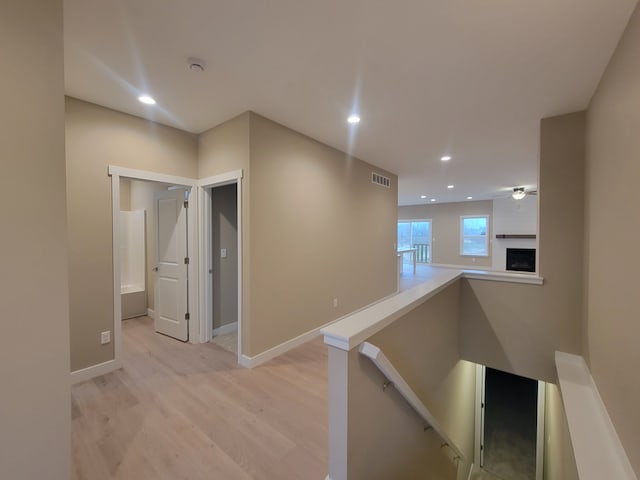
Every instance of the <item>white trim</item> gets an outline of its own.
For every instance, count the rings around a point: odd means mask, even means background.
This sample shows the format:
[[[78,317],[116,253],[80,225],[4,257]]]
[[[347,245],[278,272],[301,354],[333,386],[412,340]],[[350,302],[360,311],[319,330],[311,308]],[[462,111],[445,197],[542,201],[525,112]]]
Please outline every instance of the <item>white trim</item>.
[[[200,201],[199,230],[199,245],[201,266],[200,271],[199,293],[200,303],[199,307],[200,315],[200,335],[199,342],[205,343],[211,340],[212,318],[211,287],[212,264],[211,251],[211,228],[210,221],[206,221],[211,215],[211,191],[199,186],[197,189]]]
[[[537,415],[537,425],[536,448],[536,480],[543,480],[544,468],[545,424],[545,412],[546,390],[546,383],[543,381],[538,381]]]
[[[243,171],[244,170],[240,169],[200,179],[196,182],[199,187],[206,188],[221,186],[228,184],[232,184],[243,178]]]
[[[563,402],[579,478],[585,480],[615,479],[620,480],[638,480],[636,476],[594,381],[583,357],[567,353],[556,351],[555,358],[561,396]]]
[[[152,319],[154,319],[155,313],[156,312],[152,309],[151,308],[147,308],[147,316]]]
[[[459,252],[460,256],[469,257],[481,257],[485,258],[491,256],[490,245],[491,230],[490,227],[490,220],[491,216],[487,214],[488,215],[466,215],[460,216],[459,229]],[[486,232],[484,236],[486,254],[468,254],[464,253],[464,238],[465,238],[463,225],[465,219],[472,219],[475,218],[484,218],[486,221]],[[482,235],[466,235],[466,237],[482,237]]]
[[[120,362],[121,339],[122,323],[121,285],[120,262],[120,221],[119,217],[120,207],[120,176],[116,174],[111,178],[112,196],[112,238],[113,280],[113,323],[114,361]]]
[[[536,285],[543,285],[544,281],[544,278],[534,275],[488,271],[480,270],[464,270],[463,274],[463,278],[467,279],[471,279],[493,281],[509,283],[516,283]]]
[[[429,266],[436,268],[455,269],[463,271],[463,278],[503,282],[508,283],[517,283],[537,285],[544,285],[544,277],[539,276],[534,273],[520,273],[493,270],[487,269],[473,269],[468,266],[451,264],[432,264]]]
[[[237,320],[238,342],[237,348],[238,354],[238,363],[243,364],[242,334],[243,318],[243,209],[242,197],[243,193],[242,187],[243,169],[208,177],[198,180],[198,197],[200,201],[199,230],[200,274],[200,287],[199,291],[200,297],[199,307],[200,317],[200,342],[209,342],[212,337],[212,307],[213,303],[212,292],[212,278],[209,272],[212,268],[211,235],[211,189],[217,187],[235,183],[237,187],[237,240],[238,262],[238,316]]]
[[[312,340],[320,335],[323,328],[325,328],[335,322],[335,321],[319,327],[318,327],[289,340],[269,349],[255,356],[251,357],[243,355],[239,362],[241,366],[248,368],[253,368],[262,364],[299,346]]]
[[[484,418],[482,405],[484,404],[484,390],[486,367],[480,364],[476,364],[476,396],[475,419],[474,464],[482,468],[482,445],[484,434]]]
[[[81,382],[112,372],[122,367],[121,362],[114,359],[95,365],[71,372],[70,379],[72,385]]]
[[[221,326],[212,330],[212,335],[214,336],[230,334],[238,331],[238,321],[224,325]]]
[[[108,174],[111,176],[118,176],[138,180],[142,180],[186,186],[193,187],[197,186],[198,180],[186,177],[170,175],[147,171],[133,169],[111,165],[108,165]]]
[[[416,286],[400,292],[344,317],[323,328],[320,332],[324,334],[324,343],[343,350],[350,350],[412,310],[455,282],[462,277],[462,272],[458,270],[442,270],[431,278]]]

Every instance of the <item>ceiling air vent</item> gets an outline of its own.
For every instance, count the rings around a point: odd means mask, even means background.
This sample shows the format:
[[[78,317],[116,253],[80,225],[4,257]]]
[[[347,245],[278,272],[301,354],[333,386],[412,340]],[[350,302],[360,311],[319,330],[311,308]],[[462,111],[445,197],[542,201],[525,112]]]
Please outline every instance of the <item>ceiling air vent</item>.
[[[374,172],[372,172],[371,176],[371,180],[373,184],[375,184],[388,188],[390,188],[391,184],[391,180],[387,177]]]

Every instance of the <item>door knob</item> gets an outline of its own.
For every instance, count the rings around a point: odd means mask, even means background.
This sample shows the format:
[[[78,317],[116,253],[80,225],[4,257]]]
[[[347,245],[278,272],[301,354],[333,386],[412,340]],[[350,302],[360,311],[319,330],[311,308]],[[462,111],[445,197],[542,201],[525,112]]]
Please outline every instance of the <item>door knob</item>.
[[[156,265],[154,268],[153,266],[153,271],[156,272],[158,271],[158,267]]]

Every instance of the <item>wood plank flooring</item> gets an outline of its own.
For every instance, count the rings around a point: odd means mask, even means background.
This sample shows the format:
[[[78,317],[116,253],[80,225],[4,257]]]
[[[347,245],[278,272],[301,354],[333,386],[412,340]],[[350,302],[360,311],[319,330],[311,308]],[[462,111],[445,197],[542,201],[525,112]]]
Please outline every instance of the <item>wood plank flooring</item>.
[[[189,345],[154,333],[151,319],[144,317],[123,322],[123,369],[72,387],[72,416],[73,480],[132,479],[138,480],[213,479],[296,479],[323,480],[327,473],[327,351],[320,338],[252,370],[237,367],[235,355],[213,344]]]

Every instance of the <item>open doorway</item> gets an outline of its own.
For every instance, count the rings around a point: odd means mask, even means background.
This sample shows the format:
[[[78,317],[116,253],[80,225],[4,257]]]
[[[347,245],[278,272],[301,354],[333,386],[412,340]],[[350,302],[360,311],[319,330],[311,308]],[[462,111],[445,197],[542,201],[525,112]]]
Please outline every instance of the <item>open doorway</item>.
[[[144,304],[136,306],[136,314],[152,317],[155,330],[183,341],[197,341],[199,336],[198,307],[197,296],[189,293],[189,285],[197,285],[197,270],[188,266],[198,263],[196,235],[196,202],[191,199],[196,180],[111,166],[108,173],[112,178],[112,225],[113,237],[114,345],[116,365],[120,366],[122,338],[123,301],[122,288],[122,271],[125,267],[127,253],[123,251],[121,211],[131,210],[144,212],[145,244],[141,251],[145,258],[131,259],[135,263],[144,265],[143,281],[138,282],[144,289],[142,296]],[[171,269],[180,271],[176,276]]]
[[[211,187],[211,229],[212,287],[212,342],[237,355],[238,331],[238,227],[237,202],[237,183]]]
[[[487,367],[479,366],[479,385],[478,397],[479,431],[476,448],[477,452],[476,459],[482,470],[491,474],[491,478],[510,480],[541,480],[543,471],[544,413],[544,382],[534,380]]]
[[[201,316],[201,342],[211,341],[237,355],[238,363],[242,364],[243,355],[242,348],[242,263],[243,254],[242,231],[242,171],[239,170],[199,180],[200,194],[199,198],[201,230],[200,244],[201,272],[200,280]]]

